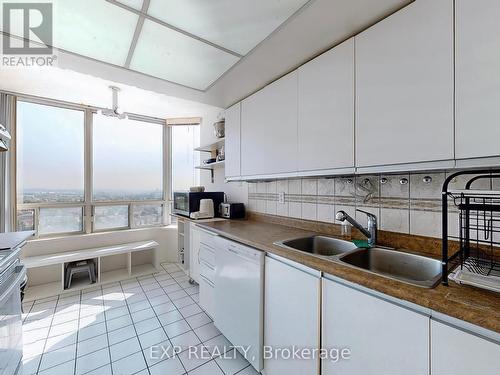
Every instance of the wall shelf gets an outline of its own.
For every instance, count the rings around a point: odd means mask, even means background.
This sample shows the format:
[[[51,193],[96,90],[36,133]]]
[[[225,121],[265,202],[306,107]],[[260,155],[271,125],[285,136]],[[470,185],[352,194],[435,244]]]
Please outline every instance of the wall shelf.
[[[212,163],[205,165],[195,166],[195,169],[204,170],[210,170],[211,176],[211,182],[214,183],[214,169],[224,165],[225,161],[223,160],[221,161],[220,161]]]
[[[206,152],[213,152],[220,148],[220,147],[224,145],[225,141],[225,138],[221,138],[216,141],[216,142],[203,146],[198,147],[194,149],[195,151]]]
[[[220,161],[204,165],[196,166],[195,167],[196,169],[209,170],[213,170],[213,169],[221,166],[224,165],[225,161],[223,160],[221,161]]]

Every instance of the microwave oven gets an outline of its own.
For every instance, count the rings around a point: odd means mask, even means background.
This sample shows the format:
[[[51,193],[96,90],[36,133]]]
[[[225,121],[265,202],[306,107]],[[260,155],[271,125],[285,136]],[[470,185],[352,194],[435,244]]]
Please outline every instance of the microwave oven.
[[[190,217],[191,212],[198,212],[200,208],[200,200],[205,199],[212,199],[214,203],[215,213],[217,213],[219,205],[224,202],[225,198],[225,192],[182,192],[178,191],[173,193],[173,213],[188,217]]]

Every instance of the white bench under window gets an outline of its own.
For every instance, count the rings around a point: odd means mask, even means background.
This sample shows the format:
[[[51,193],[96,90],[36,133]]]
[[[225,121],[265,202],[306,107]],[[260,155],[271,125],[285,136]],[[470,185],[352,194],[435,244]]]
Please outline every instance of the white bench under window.
[[[21,260],[28,270],[28,287],[25,295],[26,300],[40,299],[67,291],[79,290],[101,284],[109,283],[156,272],[160,267],[158,249],[159,244],[155,241],[142,241],[95,248],[78,250],[59,253],[25,257]],[[70,262],[80,261],[94,258],[97,268],[97,282],[93,284],[84,280],[72,284],[70,289],[64,289],[64,275],[65,265]],[[52,269],[60,264],[60,276],[57,281],[37,285],[30,282],[29,276],[30,270],[38,269],[43,272],[42,268]],[[148,252],[152,254],[148,258],[150,263],[144,263],[143,256],[144,252]]]

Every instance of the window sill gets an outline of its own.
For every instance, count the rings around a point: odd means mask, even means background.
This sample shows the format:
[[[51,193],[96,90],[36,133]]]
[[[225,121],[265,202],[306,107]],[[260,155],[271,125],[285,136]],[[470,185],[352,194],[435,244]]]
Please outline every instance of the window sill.
[[[48,236],[40,237],[29,240],[26,242],[33,243],[40,243],[57,240],[64,240],[69,239],[73,240],[94,238],[112,236],[110,235],[117,236],[121,234],[145,232],[155,230],[177,230],[177,224],[171,224],[169,225],[155,226],[140,228],[127,229],[96,232],[87,234],[88,233],[80,233],[60,235]]]

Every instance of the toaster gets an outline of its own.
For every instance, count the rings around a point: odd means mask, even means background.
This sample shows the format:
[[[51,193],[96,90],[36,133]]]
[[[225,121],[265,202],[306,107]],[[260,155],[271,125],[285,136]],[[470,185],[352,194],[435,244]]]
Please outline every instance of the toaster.
[[[233,219],[244,218],[245,216],[245,205],[242,203],[221,203],[219,207],[219,212],[221,217],[229,219]]]

